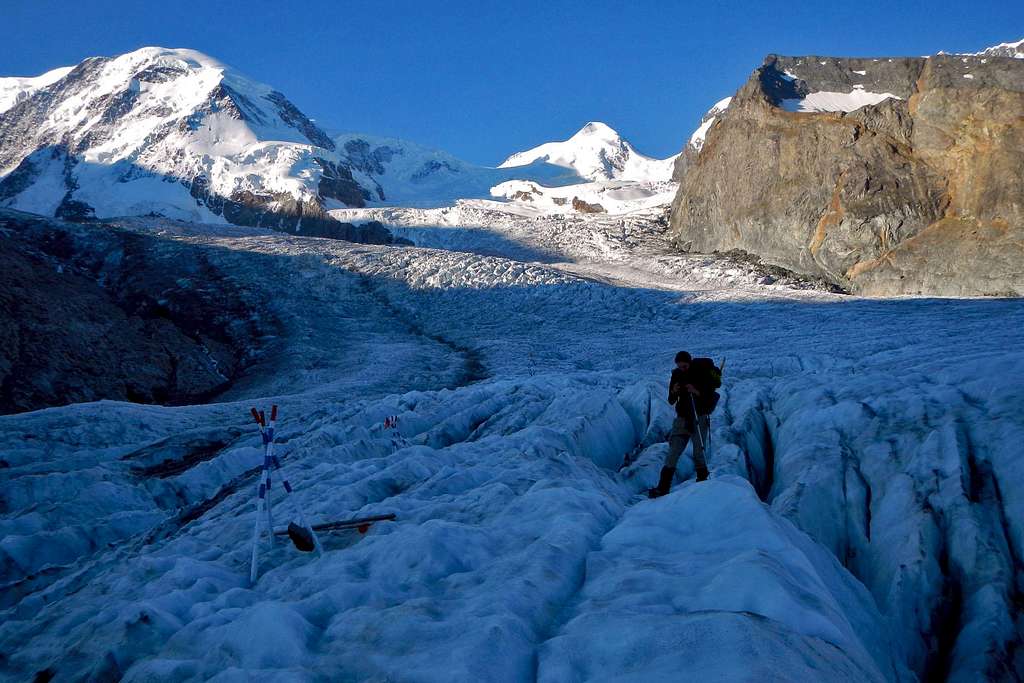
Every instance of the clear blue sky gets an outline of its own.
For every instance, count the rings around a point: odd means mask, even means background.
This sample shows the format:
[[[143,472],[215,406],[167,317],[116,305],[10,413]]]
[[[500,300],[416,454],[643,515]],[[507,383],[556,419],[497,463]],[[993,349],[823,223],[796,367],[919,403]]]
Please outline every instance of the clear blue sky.
[[[663,157],[677,152],[708,106],[735,90],[768,53],[863,56],[931,54],[939,50],[969,51],[1024,37],[1024,1],[981,2],[897,0],[857,2],[630,2],[462,2],[222,1],[0,0],[0,75],[33,75],[92,56],[117,54],[148,45],[195,48],[281,90],[308,115],[330,128],[400,137],[442,148],[473,162],[495,164],[511,152],[568,136],[589,120],[604,120],[648,155]]]

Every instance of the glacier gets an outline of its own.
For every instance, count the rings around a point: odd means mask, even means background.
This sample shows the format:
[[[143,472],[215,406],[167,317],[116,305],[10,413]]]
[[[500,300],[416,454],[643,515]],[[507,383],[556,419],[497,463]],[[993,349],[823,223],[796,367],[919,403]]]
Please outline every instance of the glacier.
[[[163,680],[611,680],[748,679],[898,681],[1010,677],[1018,671],[1022,475],[1019,454],[1024,438],[1024,308],[1018,300],[862,299],[775,281],[722,258],[661,253],[653,216],[527,216],[488,202],[463,202],[447,209],[364,209],[417,244],[410,247],[361,245],[232,226],[135,217],[75,228],[128,230],[192,244],[249,287],[283,325],[266,358],[213,404],[170,408],[101,401],[0,417],[0,646],[4,678]],[[672,494],[652,502],[642,495],[657,477],[673,412],[665,400],[669,361],[679,348],[727,359],[723,400],[712,421],[709,482],[695,484],[685,458]],[[263,549],[259,581],[248,583],[257,473],[262,456],[248,407],[280,404],[278,453],[296,494],[274,499],[279,525],[301,508],[312,523],[366,514],[397,514],[369,531],[324,534],[322,558],[280,543]]]

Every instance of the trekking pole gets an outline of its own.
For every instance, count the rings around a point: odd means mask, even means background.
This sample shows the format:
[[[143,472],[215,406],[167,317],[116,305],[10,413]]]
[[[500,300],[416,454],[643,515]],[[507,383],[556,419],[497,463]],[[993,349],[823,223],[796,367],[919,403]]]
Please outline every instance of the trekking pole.
[[[707,453],[705,440],[701,432],[699,415],[698,415],[694,397],[691,392],[690,397],[694,415],[697,434],[701,444],[705,463],[705,468],[707,468],[708,458],[708,453]],[[710,423],[709,425],[709,438],[710,436]]]

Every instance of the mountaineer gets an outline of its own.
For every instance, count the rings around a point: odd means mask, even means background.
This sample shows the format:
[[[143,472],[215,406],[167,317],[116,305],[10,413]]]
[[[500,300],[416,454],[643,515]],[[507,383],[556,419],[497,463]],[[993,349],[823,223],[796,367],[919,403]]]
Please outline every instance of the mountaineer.
[[[676,368],[671,373],[668,401],[675,406],[676,412],[669,438],[669,450],[662,468],[658,485],[648,491],[649,498],[657,498],[669,492],[676,469],[677,462],[689,441],[693,440],[693,458],[698,482],[706,480],[709,474],[705,458],[706,447],[710,434],[710,415],[714,410],[720,397],[715,390],[721,386],[721,369],[709,358],[693,358],[687,351],[679,351],[675,357]]]

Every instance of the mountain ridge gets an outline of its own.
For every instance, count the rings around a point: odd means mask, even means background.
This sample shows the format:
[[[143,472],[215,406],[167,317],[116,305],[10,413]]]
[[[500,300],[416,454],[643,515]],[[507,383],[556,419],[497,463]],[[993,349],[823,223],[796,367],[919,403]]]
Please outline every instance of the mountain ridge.
[[[253,79],[216,58],[188,48],[148,47],[113,57],[91,57],[74,66],[55,69],[35,78],[0,78],[0,206],[70,219],[83,219],[155,214],[174,219],[213,223],[224,222],[319,235],[337,235],[340,231],[327,211],[341,207],[397,204],[430,207],[464,198],[491,198],[491,188],[516,179],[553,187],[587,182],[574,167],[535,160],[521,166],[492,168],[470,164],[446,152],[399,139],[349,133],[328,133],[274,88]],[[583,128],[618,146],[622,159],[641,169],[649,162],[611,129],[595,123]]]

